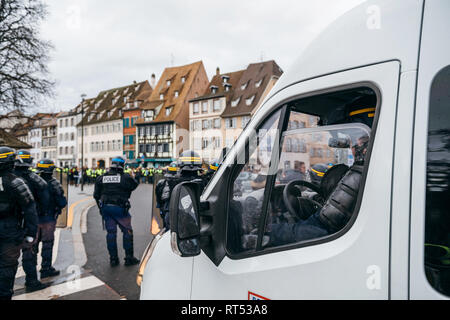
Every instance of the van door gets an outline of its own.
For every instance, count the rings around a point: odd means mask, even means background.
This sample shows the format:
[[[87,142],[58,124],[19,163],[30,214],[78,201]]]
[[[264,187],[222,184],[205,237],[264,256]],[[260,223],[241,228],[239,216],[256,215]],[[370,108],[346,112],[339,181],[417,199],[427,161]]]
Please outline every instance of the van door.
[[[425,2],[420,58],[419,62],[415,119],[413,164],[412,177],[410,247],[410,299],[438,299],[450,297],[450,191],[449,185],[450,181],[450,42],[442,40],[450,28],[450,23],[448,16],[450,5],[449,1],[429,1]]]
[[[295,84],[279,92],[262,107],[240,137],[217,174],[221,180],[205,190],[202,199],[204,210],[201,215],[203,229],[202,254],[194,259],[194,266],[191,299],[389,299],[389,266],[392,168],[400,65],[397,60],[332,74]],[[270,229],[279,222],[290,228],[302,219],[288,214],[282,193],[290,176],[312,182],[323,177],[327,169],[338,164],[351,166],[356,160],[353,151],[366,135],[370,135],[370,143],[364,154],[366,158],[358,199],[350,221],[342,230],[332,234],[317,234],[315,238],[274,243]],[[325,121],[318,116],[329,106],[342,112],[342,104],[349,103],[355,93],[361,94],[372,91],[376,93],[376,106],[361,105],[351,115],[367,113],[374,121],[372,128],[360,123],[334,124],[331,116]],[[314,191],[303,186],[297,189],[309,196],[314,195]],[[298,112],[307,106],[309,112]]]

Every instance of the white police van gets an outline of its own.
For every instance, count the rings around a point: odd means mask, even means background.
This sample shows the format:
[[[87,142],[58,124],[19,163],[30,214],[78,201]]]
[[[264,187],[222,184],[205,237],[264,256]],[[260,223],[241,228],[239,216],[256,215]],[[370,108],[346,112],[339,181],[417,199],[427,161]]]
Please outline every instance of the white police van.
[[[193,183],[182,184],[174,190],[171,201],[172,231],[157,235],[145,253],[138,278],[141,288],[141,299],[442,299],[450,297],[450,64],[450,0],[381,0],[366,2],[348,12],[331,24],[305,51],[294,65],[280,79],[229,153],[216,174],[201,195]],[[317,164],[348,169],[354,166],[355,152],[361,145],[365,142],[362,176],[351,207],[340,227],[327,233],[308,237],[295,229],[330,203],[341,180],[331,182],[327,173],[312,168]],[[303,165],[324,180],[312,186],[312,179],[285,181],[286,172],[299,169]],[[239,190],[238,177],[255,177],[259,177],[252,190]],[[274,230],[289,230],[275,241]],[[369,122],[348,120],[357,115],[365,117]]]

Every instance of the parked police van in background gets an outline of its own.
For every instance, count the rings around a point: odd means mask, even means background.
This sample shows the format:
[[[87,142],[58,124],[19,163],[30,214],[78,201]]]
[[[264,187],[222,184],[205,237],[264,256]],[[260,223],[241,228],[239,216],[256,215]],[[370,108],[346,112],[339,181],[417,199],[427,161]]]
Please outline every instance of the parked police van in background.
[[[172,230],[156,236],[145,252],[138,277],[141,288],[141,299],[445,299],[450,297],[450,41],[450,0],[382,0],[368,1],[349,11],[334,22],[312,42],[296,62],[280,79],[228,154],[216,174],[201,195],[193,183],[177,186],[171,198]],[[301,221],[301,203],[308,203],[317,209],[324,205],[330,192],[325,192],[320,184],[313,187],[296,181],[287,183],[281,178],[284,173],[302,162],[309,167],[319,163],[352,167],[355,143],[364,137],[368,139],[362,176],[351,217],[344,227],[328,235],[312,239],[277,244],[271,241],[271,227],[282,222],[292,225]],[[344,107],[355,101],[374,101],[354,110],[352,114],[364,114],[373,120],[373,124],[338,121]],[[252,190],[239,190],[238,177],[253,177],[259,175],[263,183]],[[323,202],[310,196],[315,193],[324,197]]]

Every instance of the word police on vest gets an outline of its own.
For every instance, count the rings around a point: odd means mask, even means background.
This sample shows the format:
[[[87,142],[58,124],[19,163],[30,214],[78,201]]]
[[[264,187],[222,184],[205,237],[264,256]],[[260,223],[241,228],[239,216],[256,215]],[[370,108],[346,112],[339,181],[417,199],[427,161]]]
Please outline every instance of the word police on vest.
[[[121,176],[119,175],[115,176],[104,176],[103,179],[103,183],[115,183],[119,184],[121,181]]]

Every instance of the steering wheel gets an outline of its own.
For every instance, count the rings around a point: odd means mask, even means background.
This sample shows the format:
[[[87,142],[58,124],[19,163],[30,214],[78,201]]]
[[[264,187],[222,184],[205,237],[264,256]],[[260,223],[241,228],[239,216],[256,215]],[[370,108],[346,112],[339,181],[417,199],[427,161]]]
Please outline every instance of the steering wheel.
[[[323,205],[316,201],[308,198],[303,198],[302,196],[300,187],[303,186],[308,188],[316,192],[320,195],[322,194],[320,188],[316,185],[306,181],[300,180],[293,180],[287,184],[283,192],[283,199],[284,203],[290,214],[294,217],[298,217],[303,220],[307,219],[311,214],[310,210],[306,211],[305,208],[308,207],[316,210],[322,208]]]

